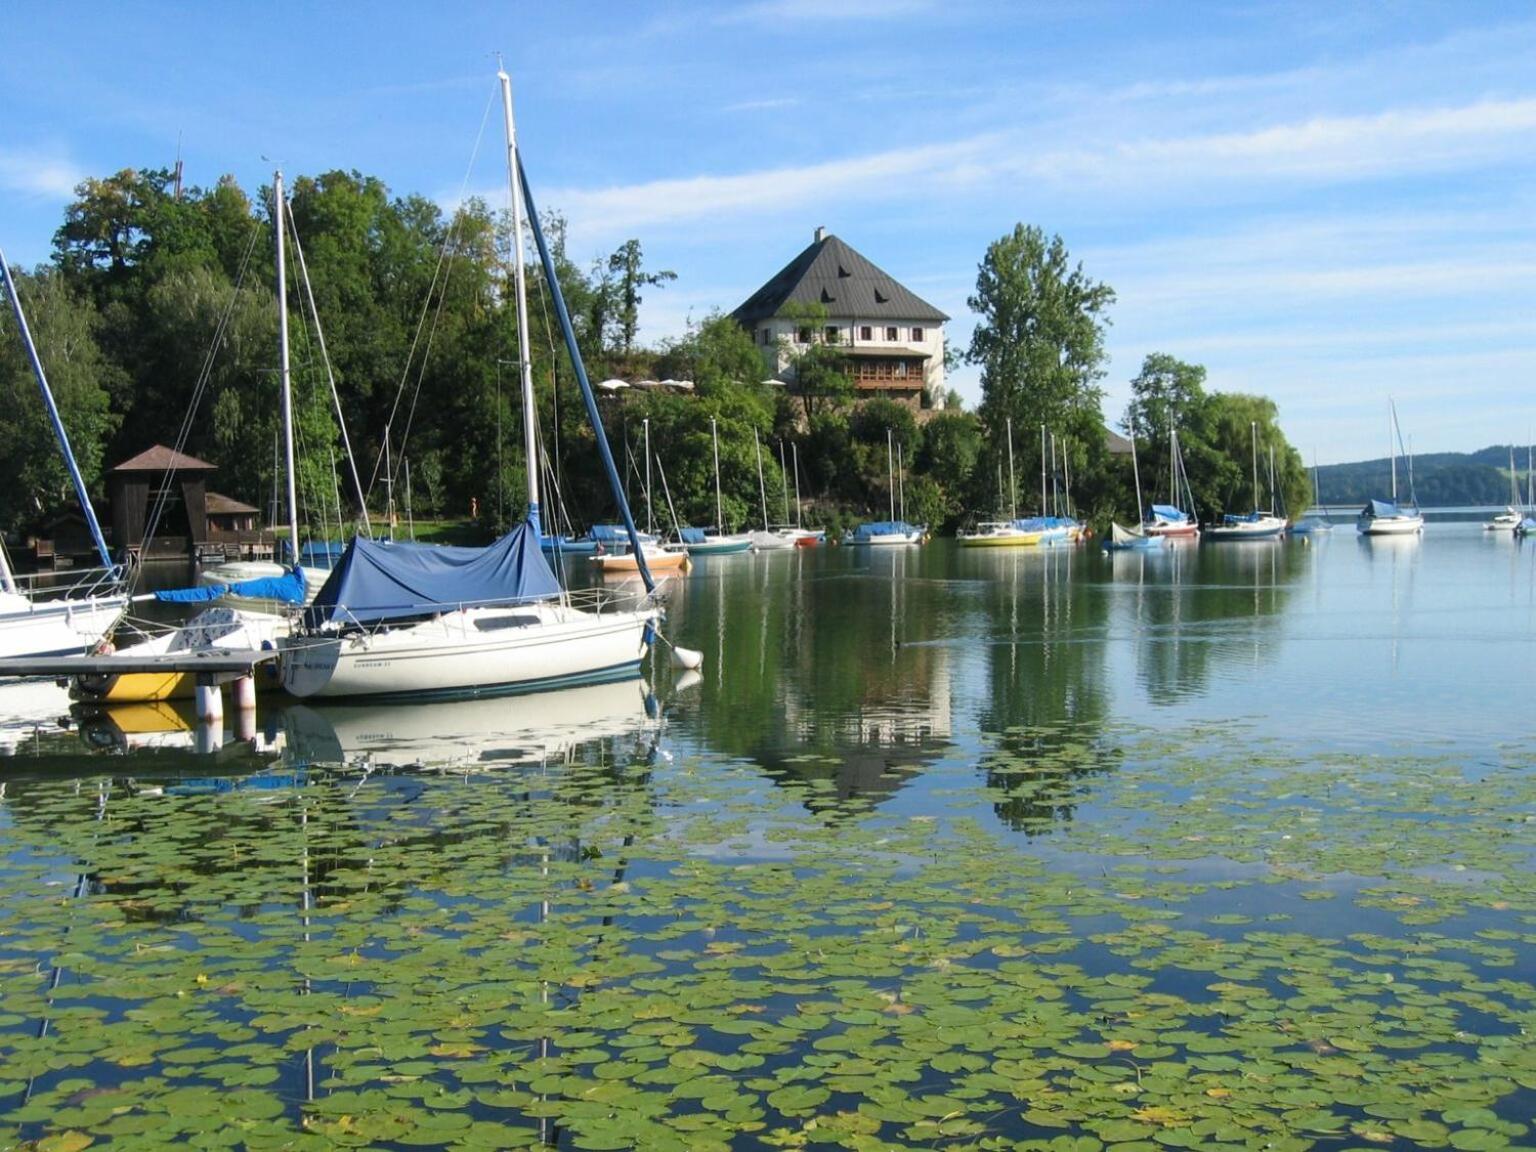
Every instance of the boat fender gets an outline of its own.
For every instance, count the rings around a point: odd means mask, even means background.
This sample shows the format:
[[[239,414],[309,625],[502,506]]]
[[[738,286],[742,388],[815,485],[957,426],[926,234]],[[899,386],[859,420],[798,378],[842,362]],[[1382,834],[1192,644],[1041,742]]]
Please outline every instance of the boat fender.
[[[280,673],[279,660],[269,660],[261,663],[260,667],[263,678],[274,683],[279,679]],[[270,651],[275,649],[275,645],[271,639],[264,639],[259,647],[263,651]]]

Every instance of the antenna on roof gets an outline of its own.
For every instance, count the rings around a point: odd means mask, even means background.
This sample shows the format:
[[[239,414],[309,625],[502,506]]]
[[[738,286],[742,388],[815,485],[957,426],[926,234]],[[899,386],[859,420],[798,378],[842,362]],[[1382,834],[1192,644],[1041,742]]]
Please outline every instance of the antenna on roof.
[[[173,177],[173,192],[175,201],[180,202],[182,198],[183,176],[182,141],[182,134],[179,129],[178,135],[177,151]]]
[[[815,242],[821,242],[825,240],[827,234],[825,226],[819,226],[815,229],[814,238]]]

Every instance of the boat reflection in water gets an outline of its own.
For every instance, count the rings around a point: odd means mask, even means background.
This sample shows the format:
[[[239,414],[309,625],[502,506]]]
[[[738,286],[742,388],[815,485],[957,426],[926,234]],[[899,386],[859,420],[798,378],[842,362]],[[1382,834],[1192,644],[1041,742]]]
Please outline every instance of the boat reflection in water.
[[[279,717],[289,762],[374,767],[419,767],[464,770],[559,760],[583,743],[630,735],[647,740],[657,726],[656,704],[645,680],[631,680],[532,694],[408,705],[360,704],[289,705]]]

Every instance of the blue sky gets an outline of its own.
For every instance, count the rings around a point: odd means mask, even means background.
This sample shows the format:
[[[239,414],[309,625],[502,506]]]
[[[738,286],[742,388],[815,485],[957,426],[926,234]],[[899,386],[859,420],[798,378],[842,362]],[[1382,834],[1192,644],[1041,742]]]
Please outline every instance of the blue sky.
[[[1527,4],[1265,4],[973,3],[968,0],[760,0],[746,3],[124,4],[0,1],[0,243],[16,263],[44,260],[74,182],[84,176],[173,162],[180,133],[189,181],[208,185],[228,171],[254,190],[279,159],[290,175],[350,167],[451,204],[463,189],[500,194],[493,119],[471,165],[502,51],[516,84],[520,139],[539,203],[569,216],[572,255],[587,261],[639,236],[650,267],[676,270],[678,281],[645,297],[642,338],[673,336],[715,308],[732,309],[826,226],[951,316],[950,339],[966,344],[972,322],[966,303],[985,246],[1021,220],[1060,234],[1089,274],[1116,288],[1105,414],[1116,423],[1142,356],[1160,350],[1207,365],[1211,387],[1273,395],[1292,441],[1325,461],[1383,454],[1389,392],[1417,451],[1468,449],[1530,436],[1536,412],[1536,10]],[[962,368],[955,382],[971,404],[980,396],[974,368]]]

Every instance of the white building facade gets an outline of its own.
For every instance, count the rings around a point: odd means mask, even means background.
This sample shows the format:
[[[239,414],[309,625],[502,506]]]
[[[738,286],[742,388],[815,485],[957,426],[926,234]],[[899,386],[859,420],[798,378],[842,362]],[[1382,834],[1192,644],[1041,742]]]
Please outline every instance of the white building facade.
[[[945,324],[949,317],[911,292],[842,241],[818,227],[812,244],[731,314],[752,335],[770,373],[793,384],[789,374],[792,357],[813,343],[835,344],[847,360],[846,370],[861,399],[886,397],[920,409],[941,406],[944,394]],[[813,325],[802,318],[808,310],[825,317]]]

